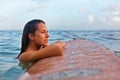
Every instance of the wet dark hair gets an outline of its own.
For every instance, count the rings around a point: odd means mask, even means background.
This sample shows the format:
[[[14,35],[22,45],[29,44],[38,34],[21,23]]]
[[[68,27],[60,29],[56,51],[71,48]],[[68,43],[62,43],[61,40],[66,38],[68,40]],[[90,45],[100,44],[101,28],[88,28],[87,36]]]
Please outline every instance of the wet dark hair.
[[[35,20],[32,20],[26,23],[24,27],[22,36],[21,45],[21,50],[18,56],[17,57],[18,59],[20,55],[24,52],[25,52],[25,51],[27,48],[29,44],[29,39],[28,34],[30,33],[34,35],[36,30],[37,30],[37,24],[40,23],[44,23],[44,24],[46,23],[42,20],[38,19],[33,19]]]

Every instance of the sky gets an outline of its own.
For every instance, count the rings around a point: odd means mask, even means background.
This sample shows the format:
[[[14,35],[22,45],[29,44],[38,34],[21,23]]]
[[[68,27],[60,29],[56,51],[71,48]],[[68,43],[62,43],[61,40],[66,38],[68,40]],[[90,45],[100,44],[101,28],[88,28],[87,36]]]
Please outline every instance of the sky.
[[[47,26],[49,30],[120,30],[120,0],[0,0],[0,30],[22,30],[25,24],[29,21],[33,19],[41,19],[45,21]]]

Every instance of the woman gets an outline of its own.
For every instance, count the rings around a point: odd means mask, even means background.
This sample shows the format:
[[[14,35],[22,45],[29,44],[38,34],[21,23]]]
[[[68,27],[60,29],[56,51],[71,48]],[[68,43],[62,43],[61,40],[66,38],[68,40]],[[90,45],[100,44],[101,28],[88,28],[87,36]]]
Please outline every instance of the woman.
[[[61,55],[64,49],[65,45],[65,43],[60,41],[58,41],[49,45],[48,44],[48,39],[49,37],[47,28],[44,21],[37,19],[36,19],[29,21],[25,26],[23,32],[22,38],[21,51],[19,55],[18,56],[19,61],[24,62],[34,62],[40,59],[41,59],[54,56]]]

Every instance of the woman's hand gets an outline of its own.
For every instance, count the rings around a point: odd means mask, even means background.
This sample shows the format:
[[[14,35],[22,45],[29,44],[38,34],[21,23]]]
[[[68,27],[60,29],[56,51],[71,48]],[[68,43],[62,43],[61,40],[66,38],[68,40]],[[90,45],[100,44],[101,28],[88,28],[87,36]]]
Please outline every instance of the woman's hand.
[[[59,46],[63,49],[65,48],[65,42],[59,41],[55,42],[52,44]]]

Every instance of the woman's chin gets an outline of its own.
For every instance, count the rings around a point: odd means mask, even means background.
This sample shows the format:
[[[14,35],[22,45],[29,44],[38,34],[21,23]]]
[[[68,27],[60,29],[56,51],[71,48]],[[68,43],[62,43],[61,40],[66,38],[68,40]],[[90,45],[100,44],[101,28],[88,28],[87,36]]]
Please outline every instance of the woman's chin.
[[[48,43],[47,43],[43,45],[44,47],[48,46]]]

